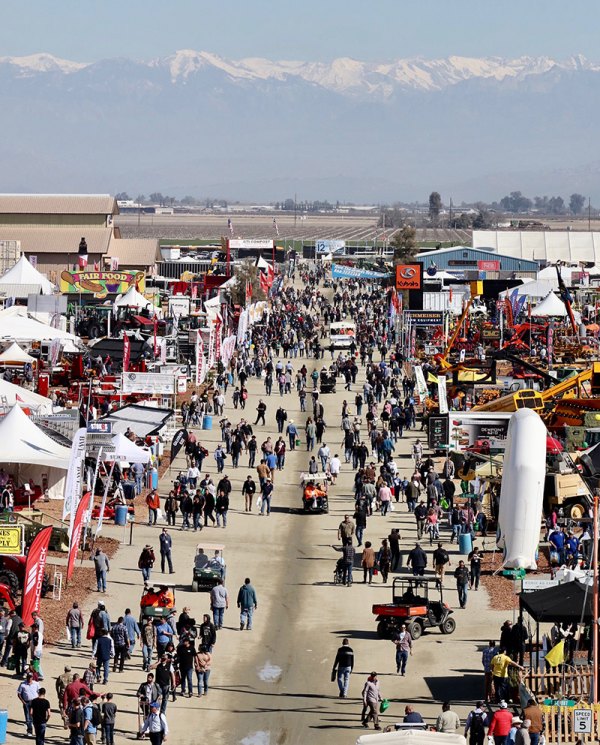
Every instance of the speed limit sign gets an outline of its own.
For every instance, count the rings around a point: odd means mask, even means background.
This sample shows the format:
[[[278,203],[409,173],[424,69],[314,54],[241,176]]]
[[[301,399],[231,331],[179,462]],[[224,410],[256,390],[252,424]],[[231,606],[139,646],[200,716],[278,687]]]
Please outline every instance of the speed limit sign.
[[[574,731],[578,734],[592,734],[592,709],[573,709],[574,719]]]

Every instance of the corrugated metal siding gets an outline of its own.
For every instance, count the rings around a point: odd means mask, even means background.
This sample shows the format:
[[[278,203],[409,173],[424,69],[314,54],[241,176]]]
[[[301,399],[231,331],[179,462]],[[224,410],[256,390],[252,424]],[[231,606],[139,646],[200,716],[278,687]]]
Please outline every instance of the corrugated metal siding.
[[[539,270],[536,262],[493,252],[474,249],[469,247],[458,247],[436,251],[420,252],[417,259],[424,263],[425,270],[432,260],[440,270],[457,271],[477,271],[477,261],[500,261],[500,272],[516,272],[520,271],[533,272]]]

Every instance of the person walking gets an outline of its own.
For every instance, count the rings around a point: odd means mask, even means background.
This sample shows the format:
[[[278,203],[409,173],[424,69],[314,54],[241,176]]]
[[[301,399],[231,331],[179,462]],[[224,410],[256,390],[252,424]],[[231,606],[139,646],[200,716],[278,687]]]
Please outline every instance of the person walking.
[[[140,739],[147,731],[151,745],[161,745],[167,738],[169,731],[167,720],[165,714],[161,712],[161,704],[156,701],[151,703],[150,708],[150,713],[144,722],[138,734]]]
[[[45,745],[46,727],[50,717],[51,709],[50,703],[46,698],[46,688],[40,688],[37,697],[31,700],[29,708],[30,710],[30,716],[35,734],[36,745]]]
[[[485,728],[489,725],[488,718],[483,708],[483,702],[478,701],[474,709],[468,714],[465,725],[464,734],[465,739],[468,736],[469,745],[484,745],[485,735]]]
[[[165,573],[165,564],[168,564],[170,574],[174,574],[172,559],[172,538],[167,529],[168,528],[163,528],[159,538],[161,561],[161,572]]]
[[[456,713],[451,710],[450,702],[443,702],[442,708],[442,712],[438,717],[436,721],[435,730],[442,733],[455,734],[460,728],[460,719]]]
[[[259,402],[256,408],[257,416],[256,420],[254,424],[255,426],[259,424],[259,421],[261,421],[263,426],[266,426],[265,417],[267,407],[265,403],[259,398]]]
[[[155,556],[153,548],[150,544],[146,544],[139,557],[138,562],[138,567],[141,571],[144,582],[145,583],[149,582],[151,577],[151,571],[155,561]]]
[[[481,565],[483,558],[483,554],[477,546],[474,546],[468,557],[470,564],[470,585],[469,589],[473,589],[478,590],[479,586],[481,571]]]
[[[391,571],[396,572],[400,564],[400,549],[399,544],[401,537],[399,528],[393,528],[388,536],[388,541],[391,553]]]
[[[211,671],[212,656],[207,646],[202,644],[195,656],[194,664],[197,680],[197,688],[198,696],[208,695],[208,683]]]
[[[454,575],[456,581],[458,596],[460,607],[462,609],[466,608],[468,590],[470,579],[470,574],[463,560],[460,560],[458,566],[455,570]]]
[[[433,553],[432,558],[436,579],[439,583],[440,586],[443,585],[445,570],[446,565],[451,566],[449,554],[440,541],[437,548]]]
[[[141,632],[142,656],[142,670],[147,671],[152,661],[153,652],[157,645],[156,632],[152,617],[146,617]]]
[[[372,581],[375,564],[375,553],[370,541],[367,541],[362,552],[361,563],[363,570],[363,584],[367,582],[367,576],[368,578],[368,583],[372,585]]]
[[[256,484],[251,475],[248,475],[242,486],[242,494],[244,498],[245,510],[247,512],[251,512],[253,499],[256,492]]]
[[[325,473],[327,469],[327,465],[330,454],[330,450],[326,443],[322,443],[321,447],[319,449],[317,454],[320,460],[323,473]]]
[[[31,705],[34,699],[38,696],[40,688],[38,682],[34,680],[33,673],[29,672],[26,675],[25,680],[21,682],[17,689],[17,696],[23,707],[26,730],[28,736],[33,736],[33,722],[31,712]]]
[[[412,572],[414,577],[424,576],[425,569],[427,565],[427,555],[418,542],[417,542],[414,547],[409,553],[407,559],[407,567],[412,566]]]
[[[355,550],[351,542],[349,543],[345,543],[342,547],[342,584],[348,586],[352,586],[352,577],[355,555]]]
[[[508,708],[506,701],[501,700],[499,709],[495,711],[490,722],[488,733],[488,737],[493,737],[495,745],[508,745],[508,738],[512,725],[513,714]]]
[[[213,621],[216,629],[223,629],[224,613],[227,608],[228,610],[228,592],[224,585],[223,579],[218,579],[216,585],[211,589],[210,598],[210,604],[213,615]]]
[[[291,418],[286,428],[286,434],[288,437],[290,450],[295,450],[296,446],[296,440],[298,437],[299,433],[296,425]]]
[[[343,521],[339,524],[338,529],[338,540],[341,540],[342,545],[352,544],[352,538],[355,533],[355,524],[348,514],[346,514]]]
[[[107,579],[107,574],[110,570],[110,565],[108,557],[100,548],[97,548],[94,555],[94,566],[96,575],[97,587],[97,591],[100,592],[106,593]]]
[[[527,705],[523,710],[523,719],[530,722],[529,731],[529,736],[531,745],[539,745],[540,738],[544,728],[543,714],[535,699],[530,698],[527,703]]]
[[[348,693],[350,677],[354,666],[354,653],[349,644],[349,640],[345,637],[342,642],[342,646],[338,650],[334,662],[331,677],[332,681],[337,678],[337,682],[339,690],[339,698],[346,698]]]
[[[101,699],[105,699],[101,706],[102,732],[105,745],[114,745],[114,731],[116,720],[117,707],[113,700],[113,695],[111,692],[107,692]]]
[[[121,674],[124,669],[124,665],[127,655],[130,641],[127,629],[124,623],[124,617],[120,616],[111,631],[112,639],[114,643],[114,651],[113,672],[117,672],[117,668]]]
[[[220,528],[221,522],[224,529],[227,527],[227,517],[229,509],[229,495],[222,490],[219,490],[219,493],[216,499],[215,505],[216,517],[216,526]]]
[[[371,672],[363,688],[362,695],[363,704],[362,721],[363,727],[368,728],[369,719],[373,720],[375,730],[380,730],[379,719],[379,705],[382,700],[379,684],[377,676],[377,672]]]
[[[392,640],[396,647],[396,673],[405,676],[407,663],[409,655],[412,655],[412,646],[413,642],[412,637],[406,627],[406,624],[401,624],[400,631],[396,637]]]
[[[66,617],[66,627],[68,630],[72,648],[79,647],[81,646],[81,631],[84,625],[83,615],[77,602],[73,602],[72,606],[69,610]]]
[[[115,648],[113,640],[109,635],[107,629],[102,629],[94,644],[93,651],[93,656],[96,660],[98,680],[101,672],[103,673],[102,685],[107,685],[109,677],[110,662],[115,656]]]
[[[237,602],[237,606],[240,610],[240,630],[252,630],[253,613],[257,608],[257,598],[255,590],[251,584],[251,580],[247,577],[238,592]]]
[[[128,659],[131,659],[135,648],[135,640],[141,638],[141,631],[137,621],[133,615],[130,608],[126,608],[123,622],[127,630],[127,634],[129,639],[129,645],[127,655]]]
[[[493,695],[493,678],[491,664],[492,659],[498,654],[498,648],[496,645],[495,640],[490,640],[487,648],[484,649],[482,653],[482,664],[484,671],[484,700],[486,703],[492,701]]]
[[[378,552],[377,557],[377,563],[382,579],[382,583],[387,583],[389,573],[391,568],[392,556],[387,539],[383,539],[381,547]]]
[[[156,489],[152,489],[147,495],[145,499],[148,509],[148,525],[157,525],[158,511],[160,507],[160,499]],[[188,480],[190,480],[189,472],[195,468],[196,472],[198,468],[192,467],[188,471]]]

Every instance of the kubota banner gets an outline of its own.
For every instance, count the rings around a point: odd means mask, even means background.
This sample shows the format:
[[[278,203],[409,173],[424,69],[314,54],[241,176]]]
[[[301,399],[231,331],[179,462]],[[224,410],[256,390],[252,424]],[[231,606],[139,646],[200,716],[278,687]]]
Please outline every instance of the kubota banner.
[[[32,613],[39,610],[49,544],[52,532],[52,526],[48,526],[40,531],[35,537],[30,547],[26,564],[22,603],[22,620],[28,627],[33,622]]]
[[[83,518],[89,507],[92,494],[91,492],[87,492],[80,501],[75,514],[74,522],[72,526],[69,550],[67,566],[67,580],[68,582],[73,573],[79,545],[83,523]]]

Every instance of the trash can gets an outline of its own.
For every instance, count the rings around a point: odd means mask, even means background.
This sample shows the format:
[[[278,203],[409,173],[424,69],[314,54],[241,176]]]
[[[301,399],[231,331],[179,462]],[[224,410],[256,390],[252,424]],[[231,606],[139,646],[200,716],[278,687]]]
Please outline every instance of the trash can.
[[[154,489],[158,489],[158,481],[159,483],[158,474],[158,470],[155,466],[151,470],[151,488]]]
[[[205,415],[203,416],[202,429],[205,430],[212,430],[212,423],[213,417],[209,415]]]
[[[459,536],[459,554],[464,555],[468,555],[472,550],[472,537],[471,533],[461,533]]]
[[[3,708],[0,712],[0,744],[4,745],[6,743],[7,729],[8,715],[8,711]]]
[[[128,513],[128,509],[127,505],[117,505],[115,511],[115,517],[114,519],[115,525],[122,526],[126,525]]]

